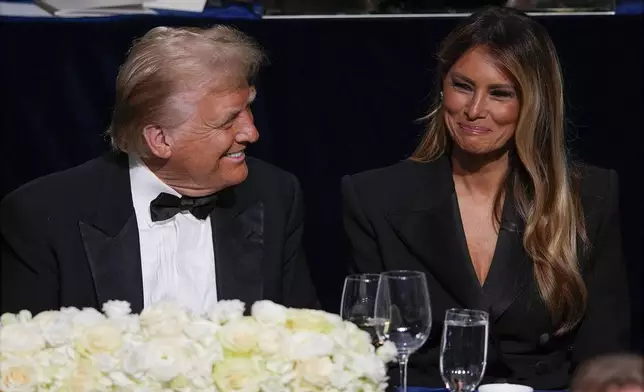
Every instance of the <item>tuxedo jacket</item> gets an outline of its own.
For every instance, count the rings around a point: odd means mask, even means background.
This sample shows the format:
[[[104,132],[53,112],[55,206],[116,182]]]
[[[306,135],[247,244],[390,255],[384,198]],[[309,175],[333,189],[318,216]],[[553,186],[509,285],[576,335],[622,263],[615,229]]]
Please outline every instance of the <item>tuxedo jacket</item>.
[[[522,244],[522,224],[512,203],[504,203],[500,230],[490,270],[483,286],[479,283],[470,258],[459,211],[449,158],[443,157],[431,163],[419,163],[408,160],[388,167],[343,178],[344,222],[351,248],[354,269],[360,272],[377,272],[402,269],[424,271],[428,280],[433,320],[430,337],[424,346],[410,358],[409,385],[444,387],[439,371],[440,344],[445,310],[452,308],[482,309],[490,313],[489,342],[485,382],[515,382],[532,386],[536,389],[563,389],[567,387],[576,364],[595,355],[629,350],[630,311],[625,268],[621,248],[616,172],[592,167],[582,167],[581,195],[588,236],[592,245],[590,251],[579,254],[579,262],[588,293],[587,309],[584,318],[575,330],[559,337],[538,291],[533,272],[533,264]]]
[[[110,153],[71,169],[37,179],[9,194],[0,204],[0,293],[0,312],[14,312],[24,309],[36,312],[70,306],[100,308],[107,300],[125,300],[131,303],[133,312],[140,312],[144,306],[139,234],[131,194],[128,159],[125,154]],[[294,307],[317,307],[317,301],[301,242],[303,226],[303,209],[299,184],[294,176],[259,160],[247,158],[249,176],[242,184],[222,190],[211,216],[218,299],[240,299],[250,307],[256,300],[266,299]]]

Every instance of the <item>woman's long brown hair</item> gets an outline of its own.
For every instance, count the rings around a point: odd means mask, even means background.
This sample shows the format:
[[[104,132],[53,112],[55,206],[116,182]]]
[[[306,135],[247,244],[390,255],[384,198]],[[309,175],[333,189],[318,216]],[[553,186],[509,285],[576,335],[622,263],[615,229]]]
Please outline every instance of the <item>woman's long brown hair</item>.
[[[585,311],[587,292],[578,263],[578,249],[584,249],[588,243],[578,187],[578,175],[567,154],[564,132],[564,105],[561,69],[553,43],[544,28],[524,14],[508,8],[488,7],[474,13],[446,37],[441,46],[438,56],[437,91],[441,90],[444,79],[455,62],[468,51],[476,47],[483,47],[514,78],[521,107],[511,152],[513,156],[505,183],[524,222],[523,244],[534,265],[534,275],[541,296],[560,334],[570,331],[579,323]],[[449,152],[451,140],[444,119],[442,101],[437,93],[432,109],[427,117],[430,125],[411,159],[422,162],[432,161]],[[500,220],[499,208],[503,191],[497,192],[496,215]]]

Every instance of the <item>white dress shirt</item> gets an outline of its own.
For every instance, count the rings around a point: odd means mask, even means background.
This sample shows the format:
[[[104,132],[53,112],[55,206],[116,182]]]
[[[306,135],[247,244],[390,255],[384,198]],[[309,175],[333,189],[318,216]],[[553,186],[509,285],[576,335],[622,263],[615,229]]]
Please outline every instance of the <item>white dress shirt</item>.
[[[132,198],[137,221],[140,244],[144,300],[144,308],[164,300],[175,301],[187,309],[197,314],[205,313],[217,300],[214,253],[211,222],[210,217],[200,221],[187,211],[180,212],[169,220],[153,222],[150,215],[150,202],[163,192],[182,197],[179,193],[160,180],[140,159],[130,156],[130,179]]]

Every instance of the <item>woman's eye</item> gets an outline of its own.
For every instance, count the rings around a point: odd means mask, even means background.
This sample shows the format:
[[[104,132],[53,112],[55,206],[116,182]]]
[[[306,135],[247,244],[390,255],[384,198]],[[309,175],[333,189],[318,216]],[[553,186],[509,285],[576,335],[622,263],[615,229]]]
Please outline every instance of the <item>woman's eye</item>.
[[[511,98],[515,95],[514,94],[512,91],[500,90],[496,90],[492,92],[492,94],[493,96],[503,98]]]
[[[455,88],[466,90],[470,90],[470,86],[468,84],[460,82],[454,81],[452,83]]]

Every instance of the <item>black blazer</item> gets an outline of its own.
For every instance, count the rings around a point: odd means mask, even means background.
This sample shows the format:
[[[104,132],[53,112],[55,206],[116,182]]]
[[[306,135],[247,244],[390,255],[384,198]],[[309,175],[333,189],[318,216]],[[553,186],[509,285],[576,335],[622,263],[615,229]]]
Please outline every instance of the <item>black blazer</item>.
[[[143,309],[142,276],[138,230],[131,195],[127,155],[110,153],[77,167],[37,179],[8,195],[0,205],[0,252],[1,256],[0,293],[0,313],[28,309],[35,312],[69,306],[98,308],[109,299],[129,300],[135,313]],[[242,184],[222,191],[218,204],[211,215],[218,299],[240,299],[250,307],[255,300],[267,299],[293,307],[318,307],[302,245],[303,215],[299,184],[294,176],[261,161],[248,158],[249,176]]]
[[[444,387],[438,368],[441,336],[445,311],[450,308],[482,309],[490,312],[490,338],[485,382],[518,382],[539,389],[561,389],[567,387],[576,364],[594,355],[628,349],[630,314],[625,265],[622,258],[617,195],[617,177],[615,172],[592,167],[582,167],[581,195],[592,251],[580,259],[583,276],[588,290],[588,307],[584,319],[576,330],[564,336],[555,336],[556,328],[551,325],[547,311],[539,295],[533,275],[533,266],[522,245],[520,221],[511,203],[504,203],[502,225],[490,270],[483,286],[479,284],[470,259],[458,208],[449,158],[443,157],[431,163],[418,163],[407,160],[389,167],[343,178],[344,221],[351,248],[355,269],[360,272],[379,272],[385,270],[404,269],[425,271],[428,279],[433,319],[432,331],[428,341],[410,360],[409,385]]]

